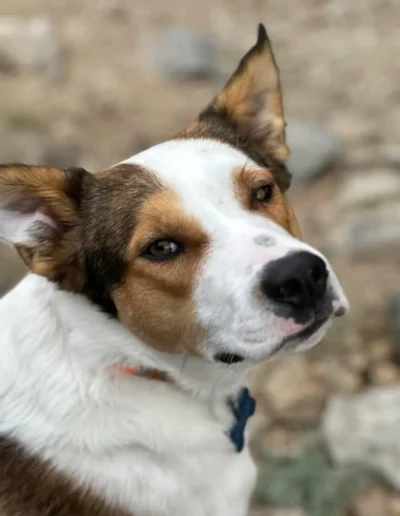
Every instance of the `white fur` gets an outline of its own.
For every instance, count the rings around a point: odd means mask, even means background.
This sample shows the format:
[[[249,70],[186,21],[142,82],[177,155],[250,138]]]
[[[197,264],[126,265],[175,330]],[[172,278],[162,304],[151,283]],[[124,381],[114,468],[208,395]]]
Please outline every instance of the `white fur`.
[[[33,213],[21,214],[17,211],[9,211],[0,207],[0,239],[13,243],[19,243],[23,242],[27,244],[35,240],[38,224],[42,224],[50,227],[56,230],[56,226],[53,220],[48,216],[38,210],[34,211]]]
[[[323,258],[329,270],[329,287],[337,303],[347,309],[348,304],[337,278],[329,264],[321,254],[305,243],[294,238],[273,221],[243,208],[235,194],[232,176],[235,169],[243,168],[256,169],[261,168],[240,151],[217,141],[204,139],[176,140],[163,143],[130,158],[127,162],[142,165],[156,174],[178,195],[186,212],[194,217],[203,227],[211,239],[211,243],[207,258],[198,276],[195,300],[199,318],[210,336],[204,346],[204,355],[211,360],[218,351],[237,353],[253,361],[259,361],[272,355],[284,338],[299,332],[307,325],[296,325],[292,320],[274,315],[272,304],[254,294],[263,268],[270,262],[294,251],[309,251]],[[326,326],[319,334],[319,339],[314,335],[306,342],[296,343],[304,349],[316,344],[326,331]],[[274,244],[269,247],[263,247],[255,243],[255,238],[261,235],[273,239]]]
[[[268,304],[259,302],[252,292],[264,264],[293,250],[311,248],[288,235],[284,230],[266,219],[245,212],[235,198],[230,178],[233,166],[255,166],[243,154],[227,146],[206,140],[194,141],[174,141],[157,146],[128,160],[146,166],[178,193],[186,210],[197,218],[212,238],[212,246],[196,283],[195,302],[199,318],[209,332],[203,344],[204,359],[163,353],[146,345],[115,321],[110,319],[83,297],[60,291],[45,279],[30,275],[0,301],[0,433],[10,434],[83,484],[89,485],[111,502],[120,504],[138,516],[245,516],[255,480],[255,469],[246,447],[239,455],[226,435],[234,420],[225,399],[237,392],[254,363],[270,355],[282,338],[298,331],[296,323],[274,316]],[[119,368],[123,364],[151,367],[165,371],[175,378],[177,385],[125,375]],[[243,353],[245,362],[230,366],[213,363],[210,359],[220,350]],[[330,284],[342,307],[347,303],[334,274],[330,270]],[[254,236],[272,236],[277,243],[271,248],[256,246]],[[306,341],[295,343],[299,348],[315,345],[325,333],[323,329]]]
[[[77,479],[94,487],[97,492],[104,493],[110,501],[122,504],[136,515],[231,515],[245,516],[248,498],[254,483],[255,471],[247,450],[237,454],[226,434],[232,423],[232,417],[225,400],[229,385],[231,390],[239,387],[243,374],[233,375],[219,386],[220,368],[197,359],[188,359],[182,369],[182,357],[165,355],[145,346],[119,324],[98,311],[83,297],[63,292],[43,278],[29,275],[0,302],[0,319],[2,326],[0,377],[0,433],[10,434]],[[113,367],[125,362],[168,370],[186,389],[162,382],[126,375]]]

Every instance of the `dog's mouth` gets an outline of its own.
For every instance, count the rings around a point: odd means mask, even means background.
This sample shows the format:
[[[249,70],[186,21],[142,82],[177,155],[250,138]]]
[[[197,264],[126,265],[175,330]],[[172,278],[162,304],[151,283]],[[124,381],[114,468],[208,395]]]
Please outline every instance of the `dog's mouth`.
[[[319,318],[297,333],[284,338],[272,351],[268,356],[273,356],[286,347],[293,348],[310,338],[313,335],[329,320],[329,316]],[[214,361],[229,365],[236,364],[245,360],[244,356],[236,353],[220,352],[214,356]]]
[[[222,353],[217,353],[214,358],[217,362],[219,362],[230,365],[236,363],[242,362],[244,359],[244,357],[235,353],[234,353],[220,352]]]
[[[295,347],[298,343],[302,343],[308,339],[318,331],[328,320],[329,316],[317,319],[305,328],[299,332],[283,339],[279,345],[274,349],[271,355],[274,355],[284,348],[288,347],[290,348]]]

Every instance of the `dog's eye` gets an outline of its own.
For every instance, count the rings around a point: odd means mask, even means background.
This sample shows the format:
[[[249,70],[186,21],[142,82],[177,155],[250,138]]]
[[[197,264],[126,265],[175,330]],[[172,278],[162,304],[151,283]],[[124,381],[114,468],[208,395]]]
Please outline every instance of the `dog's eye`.
[[[177,256],[183,251],[183,247],[175,241],[164,239],[160,239],[154,241],[146,248],[142,254],[143,257],[156,261],[162,261],[171,259]]]
[[[274,185],[270,183],[265,185],[264,185],[256,190],[255,191],[254,195],[255,199],[257,202],[266,203],[270,202],[273,196],[274,192]]]

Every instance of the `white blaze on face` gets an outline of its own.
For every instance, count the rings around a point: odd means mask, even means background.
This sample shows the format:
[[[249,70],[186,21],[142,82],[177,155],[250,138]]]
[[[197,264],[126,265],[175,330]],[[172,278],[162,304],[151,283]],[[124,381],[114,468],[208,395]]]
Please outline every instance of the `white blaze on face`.
[[[234,187],[233,170],[244,167],[254,170],[261,169],[244,154],[228,145],[211,140],[194,139],[190,140],[175,140],[158,145],[129,159],[126,163],[138,164],[159,176],[163,183],[177,194],[185,212],[196,219],[209,236],[210,245],[196,278],[196,285],[194,290],[195,304],[201,323],[207,330],[209,337],[203,353],[211,359],[218,350],[241,354],[247,357],[257,359],[267,356],[284,340],[302,331],[306,324],[300,324],[289,317],[281,317],[273,303],[259,293],[258,286],[262,269],[269,263],[297,251],[308,251],[322,256],[309,246],[293,237],[276,221],[245,209],[240,202]],[[328,263],[329,273],[329,287],[336,304],[347,307],[347,302],[338,281]]]

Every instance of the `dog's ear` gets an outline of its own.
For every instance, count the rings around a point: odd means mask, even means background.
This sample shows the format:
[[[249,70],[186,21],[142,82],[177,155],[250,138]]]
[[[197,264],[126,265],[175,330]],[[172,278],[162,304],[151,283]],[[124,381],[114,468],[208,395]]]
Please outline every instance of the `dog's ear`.
[[[261,153],[268,154],[278,161],[283,162],[288,156],[289,150],[286,144],[285,127],[279,72],[265,27],[260,23],[258,31],[258,38],[256,43],[242,59],[237,69],[222,90],[203,113],[205,115],[214,112],[227,118],[234,126],[240,138],[254,147],[258,147]]]
[[[0,165],[0,239],[13,244],[30,270],[54,280],[66,274],[66,270],[71,263],[79,245],[77,235],[78,231],[80,206],[83,185],[86,177],[92,175],[82,169],[61,170],[52,168],[18,165]]]

